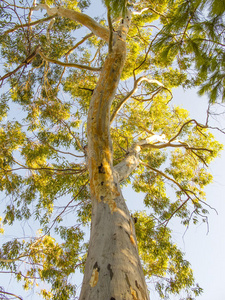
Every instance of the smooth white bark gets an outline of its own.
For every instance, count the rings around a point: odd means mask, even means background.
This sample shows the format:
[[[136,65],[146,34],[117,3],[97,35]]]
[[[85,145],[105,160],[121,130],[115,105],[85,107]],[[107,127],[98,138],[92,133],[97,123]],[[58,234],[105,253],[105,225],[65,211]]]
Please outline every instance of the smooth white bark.
[[[66,18],[68,18],[81,24],[86,27],[94,33],[94,34],[107,42],[109,41],[109,30],[101,25],[93,19],[87,15],[79,12],[61,7],[62,6],[56,7],[51,7],[46,4],[40,4],[33,8],[33,10],[45,9],[48,15],[51,16],[58,16],[56,15]]]

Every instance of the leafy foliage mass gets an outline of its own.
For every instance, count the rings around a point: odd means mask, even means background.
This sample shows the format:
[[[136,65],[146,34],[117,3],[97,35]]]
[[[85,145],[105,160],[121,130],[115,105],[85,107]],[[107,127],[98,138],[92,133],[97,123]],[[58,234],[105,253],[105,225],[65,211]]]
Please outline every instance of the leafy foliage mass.
[[[86,120],[90,99],[99,76],[99,71],[88,70],[84,67],[67,67],[68,63],[101,68],[107,55],[108,47],[106,43],[87,31],[78,23],[64,18],[48,16],[45,11],[31,11],[33,1],[2,1],[0,8],[0,37],[2,61],[0,111],[0,172],[1,208],[0,231],[4,239],[0,251],[0,271],[10,273],[28,290],[36,285],[43,299],[72,299],[79,291],[72,275],[77,271],[83,272],[88,244],[85,237],[86,227],[91,219],[91,206],[85,149],[87,142],[86,131]],[[189,300],[203,291],[195,282],[190,265],[174,243],[168,224],[172,217],[177,217],[186,227],[191,222],[206,221],[208,212],[205,205],[204,187],[213,180],[207,168],[208,164],[217,156],[222,147],[214,138],[206,126],[190,118],[187,111],[180,107],[172,105],[171,89],[178,87],[199,87],[199,94],[207,93],[210,102],[225,101],[224,0],[174,0],[117,1],[103,1],[112,13],[112,24],[115,32],[121,18],[129,7],[132,13],[132,20],[127,39],[127,57],[120,84],[111,109],[117,113],[111,127],[115,165],[125,157],[133,143],[155,134],[160,135],[164,134],[167,142],[145,149],[141,152],[140,165],[121,185],[132,185],[134,193],[143,192],[146,211],[132,211],[137,220],[136,228],[140,254],[146,277],[152,282],[162,298],[185,291]],[[47,0],[46,5],[61,6],[81,12],[88,8],[90,1],[59,1]],[[142,75],[155,82],[143,81],[118,112],[118,104],[127,97],[137,79]],[[21,227],[26,231],[23,238],[11,238],[12,229]],[[104,9],[97,21],[106,27],[107,19]],[[28,63],[27,59],[38,45],[40,49]],[[2,287],[0,295],[8,296]]]

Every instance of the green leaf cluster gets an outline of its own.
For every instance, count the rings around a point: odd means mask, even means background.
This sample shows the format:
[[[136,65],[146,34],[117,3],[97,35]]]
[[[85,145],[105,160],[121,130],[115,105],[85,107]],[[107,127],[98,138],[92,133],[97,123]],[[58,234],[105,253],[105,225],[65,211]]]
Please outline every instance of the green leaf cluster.
[[[146,212],[138,212],[134,214],[138,221],[135,225],[140,249],[140,254],[144,267],[144,271],[147,277],[155,282],[156,288],[159,294],[162,299],[169,299],[170,294],[179,294],[182,290],[186,290],[189,296],[197,296],[201,294],[202,290],[198,285],[193,288],[194,278],[189,262],[184,259],[184,255],[173,242],[171,236],[171,231],[167,228],[163,226],[157,226],[156,221],[152,215],[147,215]]]
[[[172,65],[175,61],[182,71],[194,65],[194,74],[189,75],[189,83],[193,86],[200,86],[199,91],[199,95],[208,94],[210,102],[215,103],[215,102],[224,101],[225,97],[224,86],[224,41],[223,37],[224,27],[224,5],[218,1],[170,1],[171,5],[165,14],[163,21],[163,26],[154,43],[154,49],[157,53],[158,59],[165,65]]]

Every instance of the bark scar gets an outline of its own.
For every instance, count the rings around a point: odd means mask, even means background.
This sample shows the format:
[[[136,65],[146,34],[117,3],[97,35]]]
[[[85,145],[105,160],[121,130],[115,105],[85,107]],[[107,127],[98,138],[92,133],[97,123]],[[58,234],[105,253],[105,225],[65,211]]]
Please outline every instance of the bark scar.
[[[130,238],[131,243],[136,247],[136,242],[134,238],[133,231],[133,227],[131,221],[132,220],[129,220],[130,230],[131,231]]]
[[[93,270],[90,281],[89,283],[91,287],[95,287],[96,286],[98,282],[99,276],[100,267],[98,266],[97,262],[96,262],[93,268]]]
[[[140,292],[144,300],[145,299],[146,299],[145,295],[144,290],[141,285],[136,281],[138,280],[135,280],[135,284],[138,289]]]
[[[110,276],[111,281],[113,277],[113,273],[110,263],[109,265],[108,263],[107,268],[109,270]]]
[[[99,173],[105,174],[105,170],[102,163],[100,164],[102,165],[98,166]]]
[[[139,300],[138,294],[136,290],[131,287],[131,283],[130,282],[127,274],[125,274],[125,278],[128,285],[130,289],[131,294],[133,298],[133,300]]]

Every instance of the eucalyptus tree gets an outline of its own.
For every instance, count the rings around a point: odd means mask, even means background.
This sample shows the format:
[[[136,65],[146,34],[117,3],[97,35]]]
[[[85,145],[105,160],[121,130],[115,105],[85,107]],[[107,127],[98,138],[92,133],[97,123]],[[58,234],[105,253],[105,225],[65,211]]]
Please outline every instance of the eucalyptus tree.
[[[218,1],[151,0],[137,1],[104,1],[104,8],[100,9],[98,18],[92,18],[88,0],[76,1],[11,1],[2,0],[0,8],[1,22],[1,56],[2,60],[1,83],[0,175],[2,196],[1,208],[1,232],[6,240],[1,244],[0,257],[1,272],[11,273],[27,290],[35,285],[44,299],[72,299],[80,293],[72,275],[79,270],[85,274],[79,300],[102,299],[149,299],[148,282],[152,282],[162,298],[185,291],[188,299],[201,293],[201,288],[195,282],[190,265],[172,239],[168,224],[172,217],[178,217],[185,226],[200,219],[206,222],[208,210],[205,200],[204,187],[213,180],[206,167],[222,148],[208,129],[209,123],[202,124],[191,118],[185,109],[172,105],[172,87],[199,87],[199,93],[208,93],[210,102],[224,100],[224,6]],[[124,200],[122,188],[127,185],[133,186],[133,200],[138,192],[144,193],[145,211],[130,211],[131,199]],[[11,238],[6,234],[10,227],[17,228],[21,221],[24,226],[24,238]],[[0,295],[21,298],[16,294],[1,287]],[[91,224],[90,241],[85,238],[84,227]],[[31,235],[27,224],[33,224],[33,232],[38,231]]]

